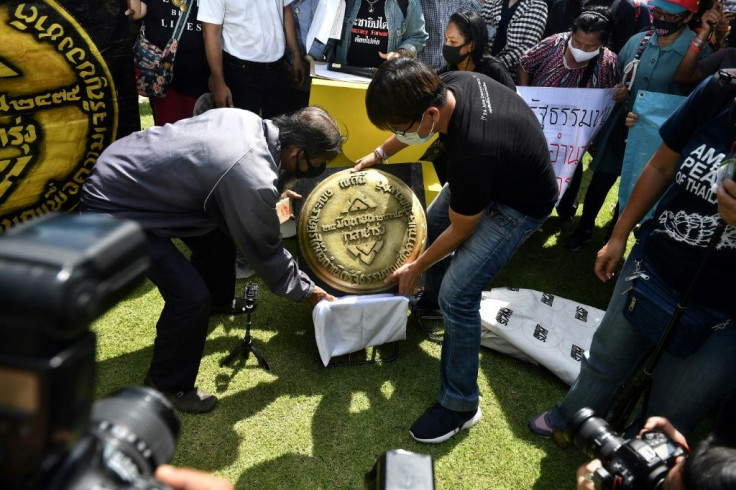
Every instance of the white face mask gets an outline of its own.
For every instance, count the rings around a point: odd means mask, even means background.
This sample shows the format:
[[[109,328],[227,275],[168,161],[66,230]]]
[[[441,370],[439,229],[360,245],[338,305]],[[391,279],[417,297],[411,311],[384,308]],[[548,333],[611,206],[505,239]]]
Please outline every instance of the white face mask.
[[[580,49],[575,48],[572,44],[572,38],[570,38],[567,44],[568,49],[577,63],[582,63],[589,60],[593,58],[599,54],[600,48],[593,51],[588,52]]]
[[[415,145],[425,143],[430,140],[433,135],[434,126],[434,122],[432,120],[432,125],[430,130],[428,134],[424,137],[419,136],[417,128],[417,132],[400,134],[394,133],[397,140],[404,144],[409,145]],[[426,111],[422,116],[418,128],[421,127]]]

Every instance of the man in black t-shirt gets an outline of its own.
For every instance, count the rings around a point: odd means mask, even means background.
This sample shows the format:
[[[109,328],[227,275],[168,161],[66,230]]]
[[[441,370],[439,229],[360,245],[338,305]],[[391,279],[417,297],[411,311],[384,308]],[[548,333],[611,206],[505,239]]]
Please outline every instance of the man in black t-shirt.
[[[555,205],[558,195],[558,188],[549,157],[547,142],[536,118],[524,101],[513,91],[484,75],[471,72],[451,72],[438,76],[427,66],[415,60],[395,59],[380,66],[367,90],[366,101],[368,115],[373,125],[395,133],[373,152],[356,163],[356,171],[379,163],[408,145],[427,141],[437,132],[448,153],[447,183],[428,210],[429,246],[415,261],[404,265],[386,279],[399,283],[399,295],[414,295],[421,273],[428,269],[426,294],[432,291],[437,295],[445,326],[441,362],[441,384],[437,402],[413,424],[409,433],[419,442],[436,443],[446,440],[459,431],[480,421],[477,380],[481,325],[479,312],[481,293],[522,243],[540,227]]]

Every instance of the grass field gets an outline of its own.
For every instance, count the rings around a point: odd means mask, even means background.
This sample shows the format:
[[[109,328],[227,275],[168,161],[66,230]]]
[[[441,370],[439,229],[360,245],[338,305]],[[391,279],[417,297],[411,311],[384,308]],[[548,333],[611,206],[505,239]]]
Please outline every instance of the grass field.
[[[568,387],[545,370],[485,349],[481,350],[479,379],[483,420],[473,428],[440,445],[423,445],[411,440],[407,428],[434,401],[439,383],[440,345],[430,341],[410,317],[405,341],[400,342],[399,358],[393,363],[324,369],[318,357],[309,307],[272,296],[264,285],[253,318],[255,344],[269,361],[272,371],[263,371],[252,358],[233,367],[220,368],[219,361],[243,339],[246,317],[213,317],[197,384],[220,397],[218,408],[206,415],[182,415],[182,433],[173,463],[214,472],[231,480],[239,488],[362,488],[364,475],[383,451],[396,448],[433,455],[437,489],[573,489],[575,469],[585,459],[579,449],[560,450],[553,442],[532,436],[527,429],[527,418],[550,407],[563,397]],[[591,241],[577,253],[562,248],[555,215],[521,249],[488,288],[507,286],[540,290],[605,309],[614,284],[603,284],[593,275],[593,265],[615,197],[609,196]],[[156,289],[148,281],[94,324],[98,337],[97,396],[102,396],[122,386],[141,384],[150,360],[156,320],[163,303]],[[287,245],[293,252],[297,244],[287,239]]]

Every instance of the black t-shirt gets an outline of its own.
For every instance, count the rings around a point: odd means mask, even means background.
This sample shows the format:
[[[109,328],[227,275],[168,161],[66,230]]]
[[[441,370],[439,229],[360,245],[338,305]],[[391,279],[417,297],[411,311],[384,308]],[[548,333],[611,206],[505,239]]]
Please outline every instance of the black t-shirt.
[[[643,227],[649,232],[645,240],[645,254],[660,277],[681,294],[686,290],[701,261],[719,220],[716,195],[712,188],[716,178],[716,171],[731,155],[736,136],[736,130],[729,121],[728,103],[715,116],[698,128],[697,123],[704,104],[711,102],[701,95],[708,81],[704,81],[659,129],[664,144],[680,154],[673,182],[658,203],[652,217]],[[735,314],[734,289],[729,286],[730,280],[736,273],[736,229],[729,225],[705,265],[693,293],[693,299],[705,305]]]
[[[379,52],[387,53],[388,43],[388,25],[385,15],[385,0],[368,1],[363,0],[350,33],[350,43],[347,58],[348,65],[366,67],[378,67],[384,60],[379,56]]]
[[[180,38],[174,65],[174,73],[171,88],[189,96],[196,97],[208,91],[209,66],[206,59],[201,22],[197,18],[199,0],[194,0],[185,28]],[[147,12],[143,20],[146,38],[151,42],[163,49],[171,39],[181,11],[173,2],[160,0],[146,0]],[[186,1],[182,0],[182,5],[186,5]]]
[[[453,71],[441,75],[442,80],[455,97],[456,105],[450,120],[447,134],[440,134],[440,139],[447,149],[448,157],[447,179],[451,192],[451,209],[461,215],[476,215],[493,201],[500,202],[534,218],[544,218],[551,212],[558,198],[558,186],[550,160],[547,142],[537,119],[524,100],[513,91],[484,75],[472,72]]]

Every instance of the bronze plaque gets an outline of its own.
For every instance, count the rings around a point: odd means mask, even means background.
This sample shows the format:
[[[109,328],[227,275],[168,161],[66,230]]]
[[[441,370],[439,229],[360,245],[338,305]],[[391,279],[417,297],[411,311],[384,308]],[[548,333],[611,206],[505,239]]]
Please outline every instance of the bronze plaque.
[[[427,240],[427,227],[425,214],[421,204],[410,188],[395,176],[373,169],[353,173],[347,170],[333,174],[318,184],[304,201],[298,224],[298,235],[301,252],[311,270],[323,281],[331,287],[352,294],[363,294],[374,293],[390,289],[393,285],[384,284],[384,279],[407,261],[415,260],[423,251]]]

